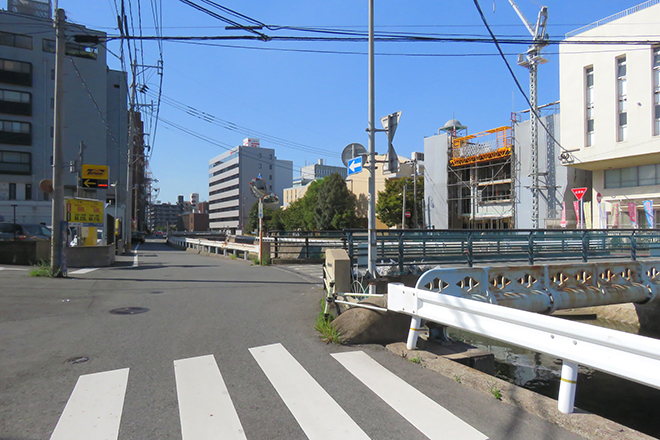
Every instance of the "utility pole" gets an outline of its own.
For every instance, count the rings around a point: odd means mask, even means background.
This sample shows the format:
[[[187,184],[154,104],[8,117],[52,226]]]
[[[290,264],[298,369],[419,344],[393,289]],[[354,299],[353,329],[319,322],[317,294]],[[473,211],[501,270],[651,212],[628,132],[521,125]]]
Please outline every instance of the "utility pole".
[[[413,195],[414,199],[413,203],[414,217],[414,230],[419,228],[418,222],[417,195],[417,160],[416,156],[412,163],[414,167],[413,174],[414,179],[413,182]]]
[[[368,122],[369,140],[369,164],[367,168],[369,172],[368,189],[368,271],[372,278],[376,279],[376,229],[375,206],[375,136],[376,132],[375,125],[375,76],[374,72],[375,68],[374,57],[374,0],[369,0],[369,63],[368,61],[369,77],[368,95],[369,103],[369,118]],[[369,294],[376,294],[376,285],[372,282],[369,286]]]
[[[56,32],[55,73],[54,114],[53,153],[53,170],[52,174],[53,192],[51,211],[52,236],[51,243],[51,272],[59,277],[65,276],[63,265],[63,241],[62,237],[64,217],[64,196],[62,174],[63,153],[62,148],[62,120],[64,107],[63,103],[64,93],[63,88],[64,72],[66,16],[63,9],[55,8],[54,25]]]
[[[511,5],[533,38],[533,43],[528,49],[527,54],[520,54],[518,58],[518,64],[529,69],[530,79],[530,129],[531,151],[531,171],[530,176],[532,179],[531,185],[532,197],[532,229],[539,229],[539,194],[540,190],[539,183],[538,123],[537,69],[539,65],[549,61],[540,55],[542,48],[548,45],[548,36],[546,33],[546,25],[548,14],[546,6],[542,6],[537,19],[535,28],[529,23],[520,10],[514,0],[509,0]]]

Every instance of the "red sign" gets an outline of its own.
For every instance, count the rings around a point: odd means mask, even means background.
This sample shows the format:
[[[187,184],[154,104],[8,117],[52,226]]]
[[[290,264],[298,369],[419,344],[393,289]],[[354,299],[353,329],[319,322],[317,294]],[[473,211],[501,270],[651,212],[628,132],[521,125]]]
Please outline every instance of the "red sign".
[[[586,192],[587,192],[588,188],[573,188],[572,191],[579,202],[583,197]]]
[[[411,216],[411,215],[410,211],[405,211],[405,216],[406,218],[410,218]]]

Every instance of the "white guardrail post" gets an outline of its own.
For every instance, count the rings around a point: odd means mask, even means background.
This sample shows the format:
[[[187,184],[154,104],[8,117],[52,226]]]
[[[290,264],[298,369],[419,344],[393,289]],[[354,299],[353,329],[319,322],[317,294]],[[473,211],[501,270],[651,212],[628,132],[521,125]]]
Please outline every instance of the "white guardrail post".
[[[408,349],[414,349],[422,319],[427,320],[506,342],[562,359],[563,363],[558,406],[560,411],[570,413],[573,409],[578,365],[583,365],[640,383],[660,389],[660,341],[650,338],[539,314],[449,295],[438,292],[410,287],[391,282],[388,286],[388,310],[410,315],[412,319],[408,342]]]

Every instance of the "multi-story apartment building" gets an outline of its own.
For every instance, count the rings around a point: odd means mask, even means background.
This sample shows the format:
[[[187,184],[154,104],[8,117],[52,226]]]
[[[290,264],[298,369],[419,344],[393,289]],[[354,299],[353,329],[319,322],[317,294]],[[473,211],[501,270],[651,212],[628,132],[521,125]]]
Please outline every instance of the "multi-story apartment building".
[[[252,179],[260,176],[266,183],[268,191],[277,195],[281,202],[283,198],[283,189],[292,186],[292,162],[275,158],[275,149],[261,148],[258,139],[249,139],[244,139],[244,145],[236,147],[227,152],[215,157],[209,161],[209,225],[211,230],[243,231],[248,221],[249,212],[252,206],[257,200],[250,191],[249,183]]]
[[[147,210],[147,225],[150,230],[161,228],[166,228],[169,226],[176,226],[178,218],[183,212],[183,208],[180,204],[162,203],[154,204],[148,205]]]
[[[34,11],[34,16],[0,10],[0,214],[11,219],[15,207],[17,222],[51,223],[51,204],[49,195],[40,189],[40,182],[45,179],[52,179],[52,165],[63,167],[64,196],[69,197],[76,195],[118,204],[118,210],[111,208],[107,212],[130,219],[130,196],[126,190],[128,139],[126,98],[127,90],[125,73],[107,69],[105,46],[75,43],[72,37],[77,34],[104,37],[105,33],[70,23],[66,24],[66,58],[63,85],[64,89],[63,164],[52,164],[54,105],[55,33],[48,3],[36,2],[40,8],[18,8],[22,11]],[[80,170],[81,157],[86,165],[107,165],[109,169],[108,188],[77,188],[77,173],[69,173],[69,163],[76,160],[76,169]]]
[[[564,148],[562,157],[567,166],[592,172],[585,199],[586,224],[595,228],[610,228],[653,225],[660,202],[660,45],[638,43],[655,39],[660,21],[660,3],[649,1],[569,33],[560,48],[560,97],[562,105],[561,124],[561,143]],[[596,42],[600,41],[617,42],[622,44],[573,44],[581,41]]]

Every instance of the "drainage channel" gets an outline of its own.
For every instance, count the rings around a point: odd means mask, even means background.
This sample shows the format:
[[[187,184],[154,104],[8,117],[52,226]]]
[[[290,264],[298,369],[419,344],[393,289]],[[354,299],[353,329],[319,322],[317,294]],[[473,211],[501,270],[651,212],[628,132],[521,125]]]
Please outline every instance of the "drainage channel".
[[[660,438],[660,425],[657,421],[657,409],[660,405],[660,390],[639,384],[580,365],[575,405],[579,408],[598,415],[654,437]],[[454,329],[448,328],[448,335],[453,339],[464,342],[492,353],[495,358],[495,376],[501,379],[557,400],[562,361],[558,359],[495,340]],[[627,327],[601,320],[580,320],[585,323],[635,333],[638,328],[631,326]],[[660,339],[659,335],[644,335]]]

